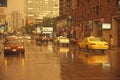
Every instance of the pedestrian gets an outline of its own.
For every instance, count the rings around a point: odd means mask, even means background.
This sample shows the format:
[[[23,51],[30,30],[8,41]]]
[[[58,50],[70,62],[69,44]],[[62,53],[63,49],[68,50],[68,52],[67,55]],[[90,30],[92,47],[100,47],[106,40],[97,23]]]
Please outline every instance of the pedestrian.
[[[109,35],[109,39],[110,43],[109,41],[109,47],[112,48],[113,46],[113,38],[111,34]]]

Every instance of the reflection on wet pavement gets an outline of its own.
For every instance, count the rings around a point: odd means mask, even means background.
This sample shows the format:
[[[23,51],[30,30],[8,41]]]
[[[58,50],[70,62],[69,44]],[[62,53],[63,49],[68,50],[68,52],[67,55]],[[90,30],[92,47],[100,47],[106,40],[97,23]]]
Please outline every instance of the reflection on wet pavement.
[[[79,50],[78,46],[74,45],[68,47],[64,46],[56,46],[52,45],[44,46],[39,46],[31,44],[31,46],[27,46],[25,55],[20,55],[6,56],[3,58],[3,62],[1,68],[1,80],[120,80],[120,52],[113,50],[109,50],[104,54],[98,51],[90,51]]]

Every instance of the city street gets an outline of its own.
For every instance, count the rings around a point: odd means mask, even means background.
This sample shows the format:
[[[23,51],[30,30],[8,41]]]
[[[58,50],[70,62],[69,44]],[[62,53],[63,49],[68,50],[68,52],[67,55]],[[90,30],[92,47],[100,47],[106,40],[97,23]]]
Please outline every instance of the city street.
[[[56,46],[51,43],[49,43],[49,45],[45,46],[47,45],[40,46],[33,43],[32,44],[30,40],[27,40],[25,43],[25,55],[17,54],[19,55],[15,54],[6,56],[4,56],[4,53],[1,53],[0,56],[0,80],[120,80],[120,52],[117,50],[108,50],[104,53],[103,53],[100,51],[91,51],[93,50],[88,51],[81,49],[76,45],[69,45],[69,47],[65,46]]]
[[[120,80],[120,0],[0,0],[0,80]]]

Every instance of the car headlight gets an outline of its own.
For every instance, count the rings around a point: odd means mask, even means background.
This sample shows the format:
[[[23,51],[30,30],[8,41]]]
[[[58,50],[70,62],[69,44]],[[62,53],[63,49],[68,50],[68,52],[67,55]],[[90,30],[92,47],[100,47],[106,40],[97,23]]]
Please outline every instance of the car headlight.
[[[18,48],[24,48],[24,46],[18,46]]]

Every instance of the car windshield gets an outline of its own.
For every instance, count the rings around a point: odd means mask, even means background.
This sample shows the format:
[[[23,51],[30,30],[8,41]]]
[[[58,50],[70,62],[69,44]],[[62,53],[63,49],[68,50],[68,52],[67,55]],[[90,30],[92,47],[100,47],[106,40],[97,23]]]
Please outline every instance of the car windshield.
[[[13,40],[18,39],[18,37],[14,35],[10,36],[6,36],[6,40]]]
[[[68,39],[65,37],[61,37],[58,39]]]
[[[105,41],[103,39],[99,38],[91,38],[88,40],[93,41]]]
[[[20,40],[13,40],[11,41],[7,41],[6,44],[19,44],[23,42]]]

